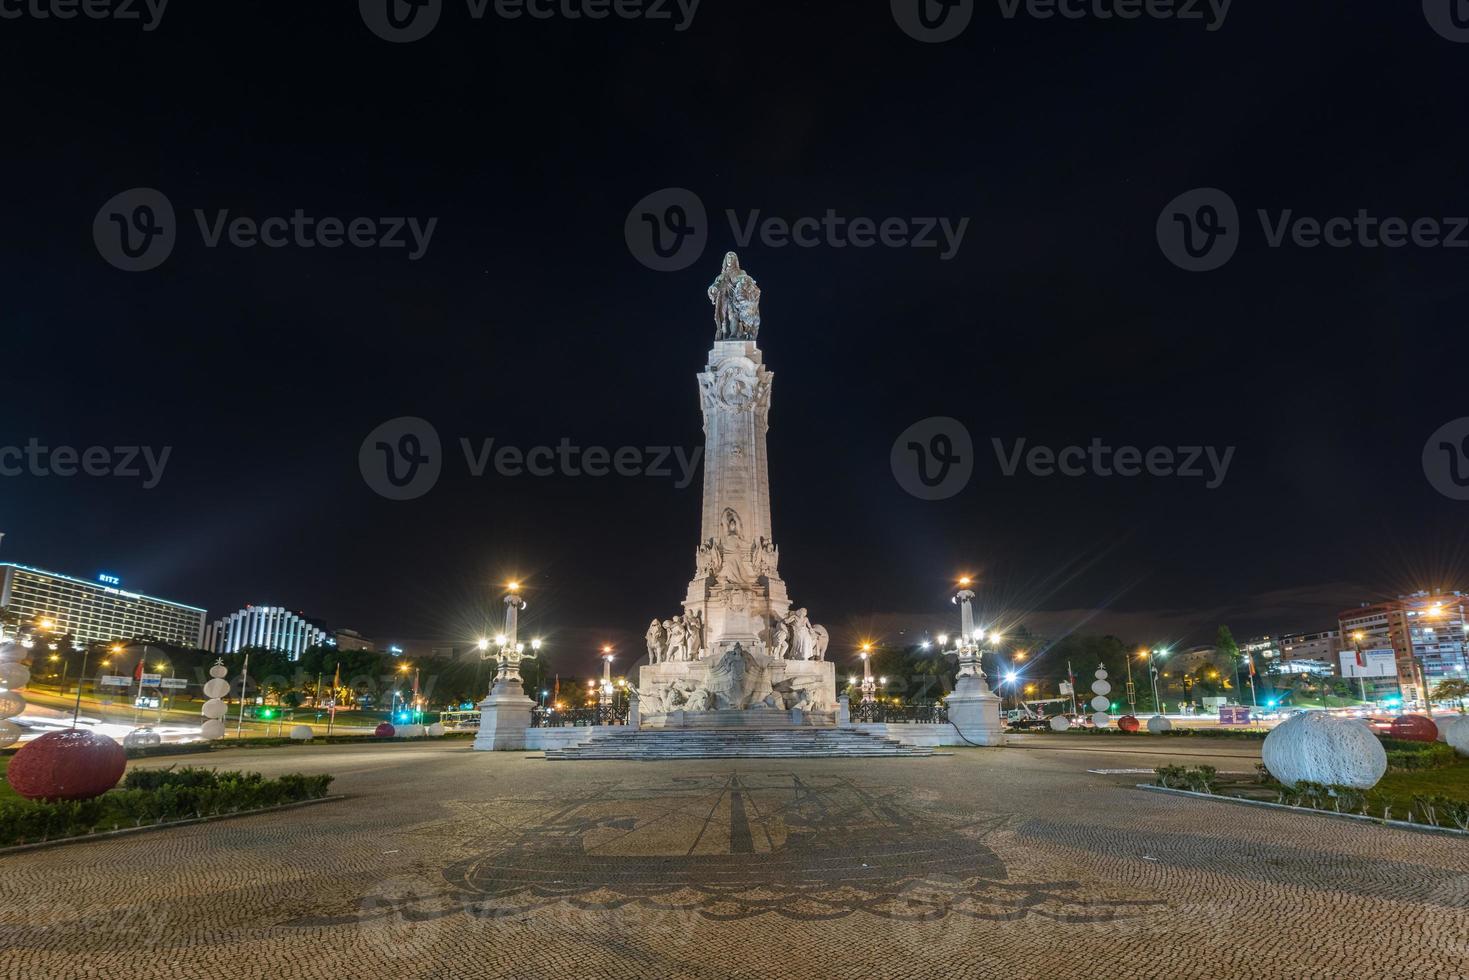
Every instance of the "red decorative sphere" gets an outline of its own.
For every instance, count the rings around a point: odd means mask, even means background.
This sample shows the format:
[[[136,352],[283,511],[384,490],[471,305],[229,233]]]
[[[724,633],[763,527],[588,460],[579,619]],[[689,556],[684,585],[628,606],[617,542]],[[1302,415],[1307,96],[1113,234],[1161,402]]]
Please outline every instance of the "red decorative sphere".
[[[1436,723],[1428,717],[1419,715],[1402,715],[1395,719],[1391,725],[1389,735],[1394,738],[1414,741],[1435,742],[1438,737],[1438,728]]]
[[[1130,733],[1137,732],[1140,728],[1140,722],[1135,716],[1129,715],[1121,717],[1118,721],[1118,727],[1121,731]]]
[[[376,737],[394,737],[396,734],[396,729],[392,724],[385,722],[379,724],[375,730]]]
[[[26,799],[59,800],[87,800],[101,795],[115,786],[123,775],[127,761],[125,748],[111,738],[87,730],[68,730],[47,733],[23,746],[11,760],[6,776],[14,790]]]

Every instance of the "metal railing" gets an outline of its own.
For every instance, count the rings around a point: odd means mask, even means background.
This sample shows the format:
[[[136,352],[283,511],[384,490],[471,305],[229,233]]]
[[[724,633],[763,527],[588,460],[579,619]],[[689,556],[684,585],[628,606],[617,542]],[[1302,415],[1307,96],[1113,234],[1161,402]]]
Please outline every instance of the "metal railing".
[[[906,704],[900,705],[886,704],[874,701],[852,705],[850,711],[851,721],[861,723],[884,723],[929,724],[944,725],[948,724],[948,715],[947,706],[941,703]]]
[[[559,710],[539,707],[532,710],[531,726],[537,728],[585,727],[627,724],[627,707],[623,705],[613,705]]]

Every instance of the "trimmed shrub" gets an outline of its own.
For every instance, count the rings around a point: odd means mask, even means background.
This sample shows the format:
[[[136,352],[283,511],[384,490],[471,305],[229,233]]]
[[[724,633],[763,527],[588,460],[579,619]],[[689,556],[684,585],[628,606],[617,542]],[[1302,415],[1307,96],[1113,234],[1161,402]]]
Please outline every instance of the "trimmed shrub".
[[[139,770],[128,773],[123,787],[92,800],[55,802],[23,801],[0,804],[0,846],[85,835],[96,830],[182,820],[257,809],[325,797],[334,778],[330,775],[287,774],[269,781],[259,773],[223,772],[195,768]]]

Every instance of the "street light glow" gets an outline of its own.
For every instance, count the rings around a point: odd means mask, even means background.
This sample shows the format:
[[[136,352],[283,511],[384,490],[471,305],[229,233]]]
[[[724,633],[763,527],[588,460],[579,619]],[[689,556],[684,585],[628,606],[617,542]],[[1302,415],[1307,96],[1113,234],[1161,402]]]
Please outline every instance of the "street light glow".
[[[480,651],[485,651],[489,649],[490,644],[488,638],[482,638],[478,640],[477,646]]]

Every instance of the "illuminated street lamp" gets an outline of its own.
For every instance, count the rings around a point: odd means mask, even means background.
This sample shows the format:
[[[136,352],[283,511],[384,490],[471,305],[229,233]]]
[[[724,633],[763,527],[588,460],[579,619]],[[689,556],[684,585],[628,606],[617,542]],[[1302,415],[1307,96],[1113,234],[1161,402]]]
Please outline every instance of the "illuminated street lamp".
[[[971,604],[976,594],[968,587],[972,580],[967,576],[959,579],[960,590],[950,600],[961,607],[961,631],[956,640],[958,667],[956,682],[956,691],[975,684],[975,694],[990,694],[982,666],[982,647],[985,636],[984,630],[975,628]],[[993,645],[998,645],[1004,637],[998,632],[991,634]]]
[[[603,663],[603,676],[598,699],[598,706],[604,708],[609,707],[612,701],[613,687],[611,676],[611,666],[614,658],[613,649],[610,645],[603,645],[601,655],[601,659]]]
[[[1157,650],[1148,649],[1147,654],[1153,694],[1155,714],[1163,714],[1162,705],[1160,700],[1158,683],[1159,671],[1156,661],[1165,660],[1169,652],[1165,648]]]
[[[860,688],[861,696],[861,703],[866,704],[875,702],[876,684],[872,674],[870,656],[872,644],[864,643],[859,655],[863,666],[863,677]]]

